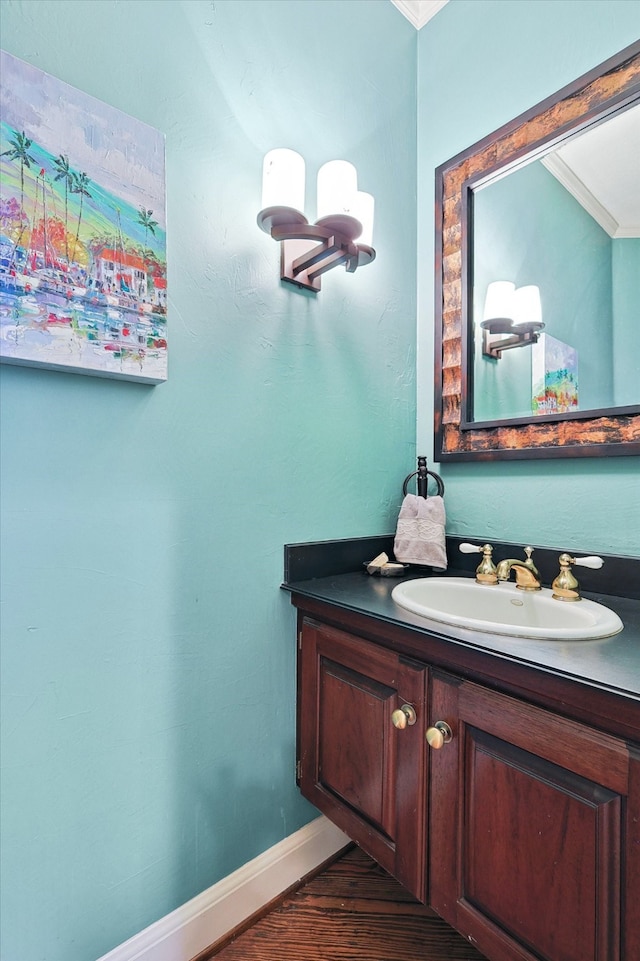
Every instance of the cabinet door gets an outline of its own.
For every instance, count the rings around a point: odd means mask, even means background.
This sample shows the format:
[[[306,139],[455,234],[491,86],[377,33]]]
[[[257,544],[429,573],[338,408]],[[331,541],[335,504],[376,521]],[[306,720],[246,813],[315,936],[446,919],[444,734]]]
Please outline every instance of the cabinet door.
[[[637,879],[638,833],[628,801],[631,758],[625,742],[524,703],[446,674],[432,678],[430,720],[447,720],[453,732],[452,741],[431,754],[430,899],[434,908],[494,961],[632,961],[631,944],[637,944],[637,923],[629,921],[626,952],[623,925],[624,877]],[[628,899],[637,920],[639,891]]]
[[[368,641],[305,619],[299,638],[298,753],[300,789],[304,795],[411,892],[420,901],[426,900],[426,765],[425,718],[426,668]],[[393,712],[406,706],[415,712],[415,722],[398,729],[394,724]]]

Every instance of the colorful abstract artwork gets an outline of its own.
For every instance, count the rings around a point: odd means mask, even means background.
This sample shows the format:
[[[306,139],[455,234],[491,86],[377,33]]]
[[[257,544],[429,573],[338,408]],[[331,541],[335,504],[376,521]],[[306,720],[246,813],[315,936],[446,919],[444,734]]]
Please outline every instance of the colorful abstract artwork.
[[[545,333],[541,333],[537,343],[532,346],[532,410],[534,414],[565,413],[578,409],[578,354],[574,348]]]
[[[0,99],[0,361],[157,384],[168,377],[164,135],[152,128],[0,50],[2,85]]]

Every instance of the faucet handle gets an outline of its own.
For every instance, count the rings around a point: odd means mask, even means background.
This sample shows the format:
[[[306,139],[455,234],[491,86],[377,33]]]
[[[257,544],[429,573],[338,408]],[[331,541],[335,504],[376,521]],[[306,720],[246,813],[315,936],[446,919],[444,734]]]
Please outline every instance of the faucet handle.
[[[471,544],[467,542],[464,542],[459,545],[459,550],[463,553],[482,553],[483,557],[480,563],[476,569],[476,581],[483,584],[497,584],[497,578],[496,567],[492,560],[492,545],[488,544],[481,546]]]
[[[484,553],[485,549],[489,547],[491,552],[492,550],[491,545],[485,545],[481,546],[472,544],[467,542],[464,542],[459,545],[460,552],[465,553]]]
[[[604,563],[603,559],[600,556],[594,555],[572,559],[571,563],[593,569],[600,569]]]
[[[582,566],[594,569],[602,568],[604,562],[602,558],[595,555],[578,558],[573,557],[566,553],[559,556],[560,572],[552,583],[553,598],[564,601],[575,601],[580,600],[579,585],[571,570],[571,565]]]

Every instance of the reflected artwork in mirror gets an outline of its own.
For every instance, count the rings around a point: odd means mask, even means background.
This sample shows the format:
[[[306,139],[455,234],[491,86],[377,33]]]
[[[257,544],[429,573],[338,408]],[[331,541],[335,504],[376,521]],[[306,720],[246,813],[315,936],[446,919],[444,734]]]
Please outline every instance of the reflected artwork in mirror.
[[[435,460],[459,460],[640,454],[640,173],[640,41],[436,170],[436,349]],[[496,289],[511,298],[497,306]]]

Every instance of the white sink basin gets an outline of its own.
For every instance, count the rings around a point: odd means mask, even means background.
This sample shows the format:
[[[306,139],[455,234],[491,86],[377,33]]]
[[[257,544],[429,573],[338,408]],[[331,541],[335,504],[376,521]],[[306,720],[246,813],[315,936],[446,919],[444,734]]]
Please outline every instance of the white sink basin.
[[[551,590],[544,588],[540,591],[528,592],[518,589],[514,583],[502,582],[495,585],[483,585],[470,578],[450,577],[434,577],[406,581],[393,588],[392,598],[400,607],[431,620],[457,627],[496,634],[530,638],[587,640],[611,636],[622,630],[623,625],[617,614],[604,606],[584,598],[576,602],[565,602],[553,599]]]

